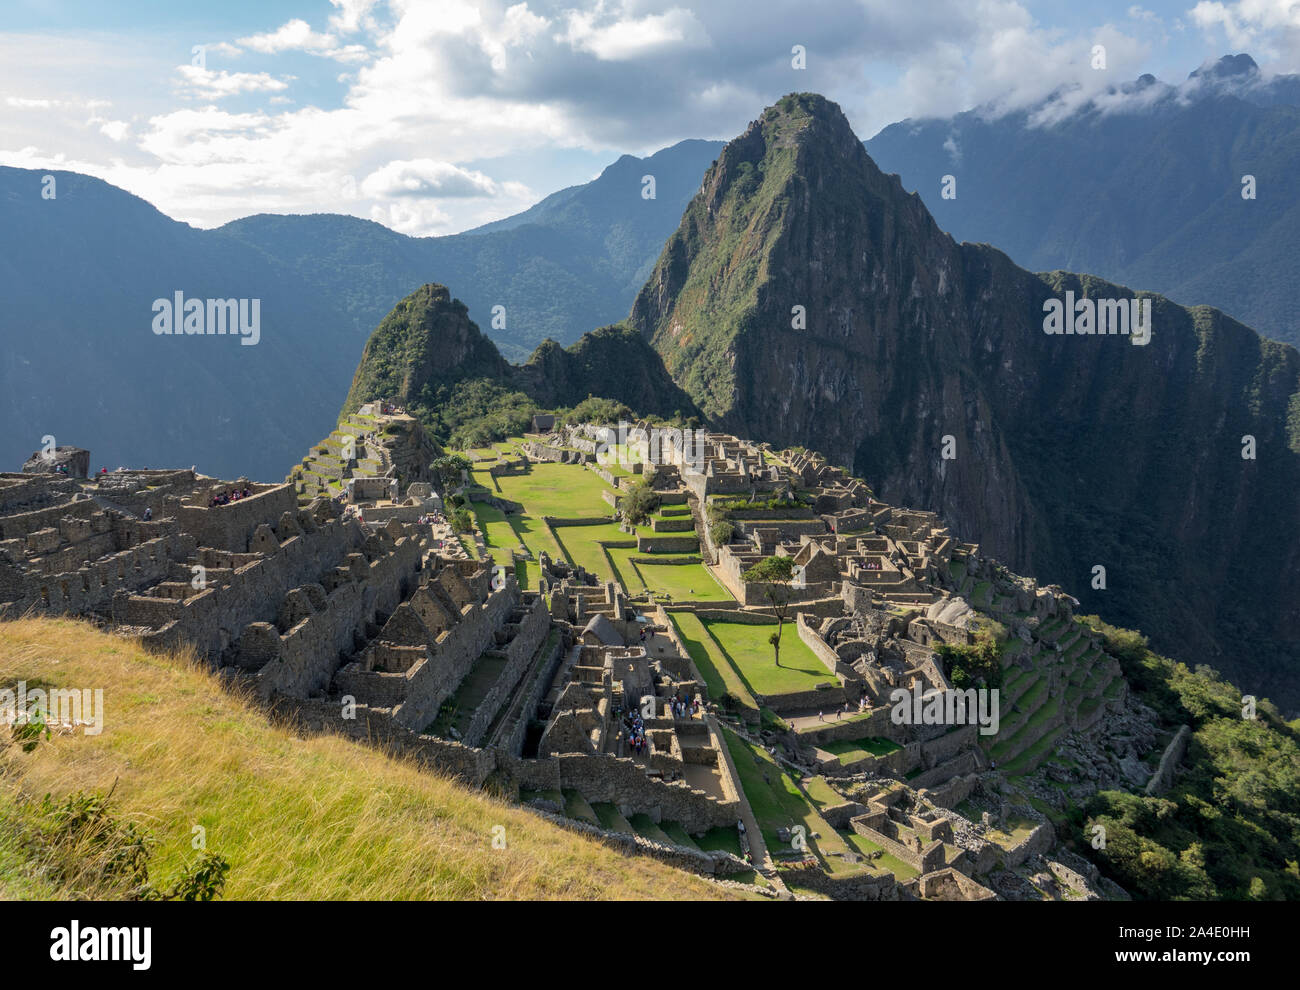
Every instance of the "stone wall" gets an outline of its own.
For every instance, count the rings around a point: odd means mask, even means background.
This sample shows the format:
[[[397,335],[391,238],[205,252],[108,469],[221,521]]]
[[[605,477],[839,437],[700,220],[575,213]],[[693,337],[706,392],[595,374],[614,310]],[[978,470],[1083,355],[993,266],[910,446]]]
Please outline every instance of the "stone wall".
[[[363,633],[366,623],[373,621],[377,611],[390,614],[403,599],[404,592],[415,580],[422,545],[410,538],[399,542],[392,553],[372,562],[366,582],[343,582],[325,597],[323,587],[324,607],[303,619],[281,637],[278,655],[258,671],[259,692],[266,698],[273,691],[305,697],[327,689],[343,652],[350,652]]]
[[[1184,757],[1192,734],[1189,726],[1182,724],[1168,745],[1161,757],[1157,770],[1146,784],[1145,793],[1152,796],[1160,794],[1167,790],[1172,784],[1177,767]]]
[[[606,755],[561,754],[550,758],[559,765],[560,786],[576,789],[589,801],[608,801],[615,804],[622,814],[646,813],[680,823],[689,833],[698,834],[719,826],[734,826],[740,816],[738,799],[719,801],[681,781],[665,782],[649,777],[633,760]]]
[[[341,702],[322,699],[307,700],[276,696],[274,700],[276,714],[287,719],[302,731],[339,734],[412,760],[418,764],[458,778],[475,787],[480,787],[496,766],[495,751],[468,747],[455,742],[413,732],[395,721],[390,710],[374,709],[364,705],[356,705],[353,718],[344,717]]]
[[[604,830],[585,822],[576,821],[536,806],[523,805],[535,814],[560,827],[591,837],[628,855],[647,855],[667,863],[677,868],[704,875],[727,875],[751,870],[751,866],[731,853],[723,851],[708,851],[667,843],[657,842],[632,833],[617,832]]]
[[[1012,868],[1039,854],[1047,852],[1056,842],[1056,834],[1050,822],[1043,822],[1034,828],[1030,835],[1019,843],[1003,850],[1000,860],[1005,868]]]
[[[963,776],[953,777],[946,782],[933,787],[925,788],[922,797],[939,807],[953,809],[977,789],[979,782],[978,774],[969,773]],[[923,789],[918,788],[918,793]]]
[[[699,539],[695,536],[654,535],[638,535],[636,541],[637,551],[645,553],[694,553],[699,551]]]
[[[350,554],[357,554],[365,539],[356,523],[333,519],[314,530],[290,538],[273,553],[236,569],[225,586],[210,587],[183,601],[119,594],[113,602],[114,619],[122,624],[151,626],[155,629],[142,638],[147,645],[159,648],[178,648],[184,643],[192,644],[201,656],[214,663],[251,622],[275,622],[282,599],[290,589],[319,581],[323,573],[342,564]],[[420,556],[415,540],[402,554],[413,569]]]
[[[465,730],[464,737],[469,745],[481,745],[485,734],[503,705],[513,693],[542,645],[550,629],[550,617],[544,597],[538,595],[520,621],[516,635],[503,649],[507,662],[494,684],[481,701]]]
[[[484,604],[470,603],[462,607],[458,621],[447,630],[439,634],[425,661],[417,664],[402,674],[363,669],[360,663],[350,663],[339,671],[335,679],[336,688],[343,693],[350,693],[368,704],[395,707],[394,718],[402,725],[414,731],[420,731],[434,720],[443,701],[455,691],[480,655],[495,643],[495,632],[502,627],[519,600],[518,584],[510,577],[503,588],[490,594]]]
[[[810,864],[806,866],[782,866],[778,873],[786,880],[841,901],[895,901],[899,899],[898,884],[891,873],[865,870],[859,873],[828,874],[818,865]]]
[[[249,551],[251,538],[259,525],[264,523],[275,525],[285,511],[295,515],[298,507],[296,494],[290,484],[281,484],[224,506],[189,505],[179,504],[169,510],[179,521],[183,530],[194,535],[199,545],[237,552]]]
[[[536,664],[527,675],[528,681],[516,696],[511,708],[501,726],[486,743],[498,749],[501,757],[518,758],[522,751],[529,723],[536,713],[538,703],[549,688],[564,655],[565,638],[556,627],[553,644],[548,648],[543,644],[544,652],[539,656]]]
[[[117,595],[141,590],[168,578],[174,562],[191,557],[197,551],[193,536],[172,531],[102,557],[71,571],[49,575],[28,572],[0,564],[0,602],[9,601],[13,603],[9,608],[16,615],[29,609],[58,614],[108,611]]]

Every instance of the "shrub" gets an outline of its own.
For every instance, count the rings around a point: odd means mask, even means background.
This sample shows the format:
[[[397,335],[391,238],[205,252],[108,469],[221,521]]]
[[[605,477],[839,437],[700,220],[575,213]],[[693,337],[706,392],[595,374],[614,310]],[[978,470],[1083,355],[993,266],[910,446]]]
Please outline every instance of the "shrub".
[[[653,489],[648,482],[643,479],[633,485],[619,502],[619,512],[624,520],[633,525],[639,525],[645,522],[660,506],[660,496]]]

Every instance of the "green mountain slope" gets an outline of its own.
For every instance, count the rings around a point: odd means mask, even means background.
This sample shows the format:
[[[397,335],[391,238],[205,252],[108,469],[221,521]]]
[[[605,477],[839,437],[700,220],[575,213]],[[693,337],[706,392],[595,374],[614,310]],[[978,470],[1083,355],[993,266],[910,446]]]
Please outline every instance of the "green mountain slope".
[[[672,382],[657,354],[636,333],[621,325],[607,326],[587,334],[567,349],[552,340],[545,341],[523,366],[509,364],[469,318],[467,307],[444,286],[429,284],[399,302],[381,322],[367,342],[340,415],[349,415],[365,402],[380,398],[396,402],[418,417],[439,441],[447,442],[469,427],[503,436],[521,432],[536,411],[572,407],[592,396],[619,401],[643,415],[690,416],[698,413],[690,398]]]
[[[1121,336],[1053,336],[1043,333],[1044,303],[1070,290],[1096,298],[1133,299],[1133,291],[1088,276],[1030,274],[987,245],[958,244],[940,230],[918,197],[876,168],[836,105],[805,93],[784,98],[720,153],[633,306],[629,324],[651,342],[672,374],[715,424],[738,434],[818,449],[872,481],[885,501],[937,510],[967,539],[976,540],[1015,569],[1061,584],[1112,623],[1144,629],[1162,651],[1191,663],[1211,663],[1251,689],[1294,707],[1300,702],[1300,601],[1291,591],[1300,573],[1300,355],[1212,309],[1183,307],[1150,295],[1155,330],[1144,348]],[[1255,437],[1256,460],[1242,459],[1243,436]],[[1097,565],[1106,568],[1106,588],[1092,587]]]

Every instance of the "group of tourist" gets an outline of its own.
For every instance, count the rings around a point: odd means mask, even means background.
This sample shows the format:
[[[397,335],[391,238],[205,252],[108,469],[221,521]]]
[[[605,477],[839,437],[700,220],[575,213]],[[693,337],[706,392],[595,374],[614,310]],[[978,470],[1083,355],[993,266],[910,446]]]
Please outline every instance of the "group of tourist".
[[[446,520],[442,512],[434,510],[434,512],[421,515],[417,521],[419,525],[440,525],[445,524]]]
[[[857,708],[859,713],[865,712],[872,706],[869,697],[864,693],[859,697]],[[851,708],[848,700],[845,700],[840,708],[836,710],[836,720],[842,719],[842,717],[851,713]],[[826,721],[825,715],[824,711],[819,710],[818,715],[819,721]]]
[[[386,401],[381,401],[381,415],[405,415],[404,408],[395,404],[390,403]]]
[[[689,701],[674,697],[669,705],[675,718],[693,718],[698,714],[700,706],[698,697]]]
[[[249,497],[253,494],[247,486],[242,489],[235,489],[229,490],[213,495],[210,500],[209,507],[223,506]]]
[[[629,746],[634,754],[639,756],[648,751],[648,744],[645,736],[644,724],[638,712],[632,711],[623,721],[628,734]]]

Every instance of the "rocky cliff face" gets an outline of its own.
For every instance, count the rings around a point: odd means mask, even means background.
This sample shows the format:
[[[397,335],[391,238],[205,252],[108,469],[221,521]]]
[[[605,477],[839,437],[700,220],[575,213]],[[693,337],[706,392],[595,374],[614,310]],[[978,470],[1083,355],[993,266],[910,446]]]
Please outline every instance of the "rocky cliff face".
[[[1150,294],[1153,330],[1149,345],[1135,346],[1130,336],[1047,335],[1043,304],[1051,298],[1133,299],[1134,291],[1085,276],[1026,273],[987,245],[958,244],[940,230],[918,198],[875,167],[837,106],[815,95],[785,97],[721,152],[635,303],[628,323],[655,346],[672,375],[716,425],[741,435],[819,449],[873,482],[883,500],[938,510],[957,532],[1020,570],[1058,582],[1112,622],[1143,628],[1169,653],[1189,663],[1209,662],[1290,706],[1300,702],[1300,597],[1294,593],[1300,563],[1300,356],[1209,308],[1187,309]],[[1242,459],[1243,436],[1254,436],[1256,460]],[[1106,588],[1093,587],[1097,565],[1106,568]]]

